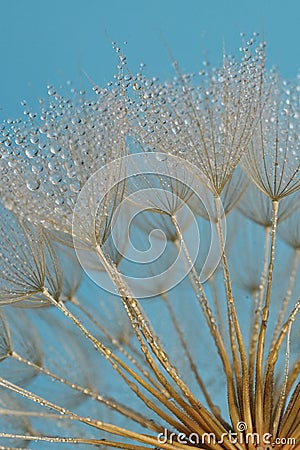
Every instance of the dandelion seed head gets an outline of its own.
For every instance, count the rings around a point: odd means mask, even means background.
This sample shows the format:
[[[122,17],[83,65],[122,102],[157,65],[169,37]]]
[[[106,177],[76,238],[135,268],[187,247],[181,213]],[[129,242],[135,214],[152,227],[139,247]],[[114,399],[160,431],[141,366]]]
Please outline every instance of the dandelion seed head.
[[[86,100],[84,94],[73,94],[74,98],[63,97],[50,85],[48,91],[49,101],[47,105],[43,103],[39,115],[26,112],[26,120],[7,121],[2,131],[2,156],[0,166],[1,174],[3,178],[3,201],[7,204],[14,204],[14,209],[20,211],[32,220],[38,222],[43,220],[45,226],[51,222],[51,226],[70,233],[71,220],[73,208],[78,194],[85,183],[94,172],[108,162],[124,154],[125,148],[124,136],[127,129],[123,104],[115,95],[106,93],[91,101]],[[15,144],[12,151],[9,144],[12,140]],[[9,184],[4,183],[10,178]]]
[[[138,74],[132,72],[121,44],[112,43],[118,60],[117,73],[104,88],[93,83],[92,96],[68,83],[72,95],[64,95],[63,90],[47,85],[48,100],[40,100],[40,113],[33,113],[24,101],[24,119],[7,119],[0,129],[0,179],[2,199],[0,233],[0,438],[5,442],[48,446],[88,444],[110,448],[182,448],[192,443],[194,448],[252,450],[259,449],[266,432],[271,437],[273,450],[297,450],[300,433],[299,404],[299,312],[298,283],[299,261],[298,191],[299,185],[299,83],[282,81],[277,71],[265,69],[265,45],[255,34],[247,40],[243,34],[239,57],[228,56],[224,49],[220,68],[213,68],[207,61],[199,71],[185,75],[172,57],[176,77],[166,82],[146,75],[142,65]],[[231,442],[232,433],[242,440]],[[245,442],[249,434],[257,441]],[[168,270],[176,260],[175,271]]]

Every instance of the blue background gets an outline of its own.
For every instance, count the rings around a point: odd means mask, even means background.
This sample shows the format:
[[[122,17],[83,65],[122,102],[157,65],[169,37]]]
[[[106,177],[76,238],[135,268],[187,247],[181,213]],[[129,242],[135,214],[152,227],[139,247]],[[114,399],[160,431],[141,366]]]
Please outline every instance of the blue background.
[[[125,40],[129,42],[125,48],[131,70],[136,71],[141,61],[147,64],[147,74],[152,75],[156,74],[163,78],[170,77],[174,71],[163,43],[165,39],[183,69],[193,71],[199,69],[203,60],[207,58],[216,65],[221,58],[223,39],[229,52],[236,52],[240,44],[240,30],[250,34],[254,31],[264,32],[268,45],[267,53],[269,64],[279,66],[284,77],[295,78],[299,66],[300,20],[300,2],[296,0],[210,0],[158,0],[146,1],[140,0],[114,1],[90,0],[0,0],[0,39],[1,59],[0,82],[0,119],[8,117],[15,118],[22,114],[21,100],[26,99],[33,108],[37,107],[37,99],[46,96],[46,84],[51,83],[58,86],[70,79],[79,87],[86,86],[90,83],[82,71],[86,71],[97,84],[102,85],[111,79],[116,70],[116,56],[110,43],[114,40],[121,44]]]

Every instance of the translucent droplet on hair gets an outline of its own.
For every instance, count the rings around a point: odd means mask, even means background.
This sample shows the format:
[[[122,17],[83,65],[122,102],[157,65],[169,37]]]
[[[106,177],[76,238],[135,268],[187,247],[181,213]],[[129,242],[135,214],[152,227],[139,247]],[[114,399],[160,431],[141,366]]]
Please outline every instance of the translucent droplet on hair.
[[[40,185],[40,181],[37,179],[33,179],[29,180],[26,184],[27,188],[31,191],[35,191],[39,189]]]

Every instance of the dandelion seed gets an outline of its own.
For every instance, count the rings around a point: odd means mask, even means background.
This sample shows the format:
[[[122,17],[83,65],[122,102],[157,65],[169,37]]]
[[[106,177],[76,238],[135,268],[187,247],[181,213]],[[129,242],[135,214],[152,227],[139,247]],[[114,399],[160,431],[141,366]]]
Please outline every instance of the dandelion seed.
[[[59,298],[61,287],[61,275],[59,265],[54,252],[46,236],[41,229],[36,229],[28,223],[18,220],[14,214],[1,206],[1,214],[3,221],[1,225],[0,248],[1,258],[0,262],[1,268],[0,284],[1,288],[0,295],[0,302],[14,302],[29,298],[34,296],[38,296],[38,301],[43,301],[42,292],[45,287],[51,292],[54,298]]]

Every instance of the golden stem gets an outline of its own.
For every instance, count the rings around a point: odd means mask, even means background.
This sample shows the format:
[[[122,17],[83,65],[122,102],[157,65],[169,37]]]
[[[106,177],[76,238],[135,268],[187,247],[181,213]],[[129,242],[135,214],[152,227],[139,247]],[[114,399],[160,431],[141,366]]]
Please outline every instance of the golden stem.
[[[83,394],[99,402],[104,404],[110,408],[118,412],[126,417],[131,419],[143,426],[154,431],[161,432],[163,427],[157,425],[153,422],[149,420],[144,416],[131,409],[120,403],[114,399],[108,399],[93,391],[88,388],[85,388],[61,377],[57,375],[45,368],[37,365],[26,359],[17,353],[13,351],[10,356],[20,362],[28,366],[33,368],[37,371],[69,387],[74,390]]]
[[[187,386],[182,380],[176,370],[171,364],[168,357],[151,328],[149,322],[146,318],[137,300],[133,296],[128,287],[124,282],[121,275],[113,264],[109,262],[98,245],[96,249],[101,261],[118,290],[137,337],[141,345],[141,348],[159,380],[175,399],[184,409],[190,417],[195,419],[190,423],[195,429],[195,423],[201,423],[205,429],[211,430],[212,422],[217,426],[222,434],[223,428],[219,422],[211,415],[195,397]],[[147,343],[156,357],[168,374],[174,380],[176,384],[181,390],[191,405],[190,407],[165,379],[160,371],[154,367],[154,360],[150,358],[150,354],[147,350],[146,345],[142,344],[140,332],[142,333]]]
[[[232,423],[236,424],[240,421],[240,417],[238,407],[231,364],[226,351],[223,341],[208,303],[204,289],[192,262],[187,248],[179,226],[175,217],[172,216],[171,218],[188,263],[188,268],[192,286],[199,304],[207,321],[211,334],[214,339],[216,345],[223,365],[227,381],[228,395],[228,402]],[[175,242],[176,246],[177,242]]]
[[[228,317],[231,343],[232,347],[236,370],[235,370],[238,386],[241,390],[240,397],[242,401],[241,407],[243,412],[243,419],[247,425],[247,430],[250,434],[253,429],[252,420],[249,381],[249,370],[246,351],[236,312],[235,303],[232,291],[231,280],[225,249],[225,244],[222,226],[221,201],[220,197],[215,197],[215,202],[217,213],[217,226],[219,238],[220,249],[222,253],[222,263],[228,310]],[[238,357],[235,350],[235,338],[237,340],[241,362],[242,374],[242,386],[239,382],[240,376],[237,365]]]
[[[147,370],[139,364],[139,362],[128,352],[120,342],[109,333],[107,329],[98,322],[95,318],[77,299],[73,297],[71,301],[75,306],[87,316],[96,327],[100,329],[109,341],[118,348],[131,363],[136,366],[139,371],[158,389],[162,391],[165,395],[169,395],[167,393],[155,379],[153,379]]]
[[[278,218],[278,200],[272,200],[272,215],[271,246],[269,260],[266,294],[265,303],[263,309],[258,341],[256,363],[256,384],[255,407],[255,423],[257,431],[260,434],[267,432],[270,428],[270,423],[273,399],[271,394],[269,397],[265,406],[263,403],[264,394],[263,373],[263,364],[265,344],[265,339],[268,320],[271,295],[275,254],[276,233]]]
[[[254,388],[254,378],[255,366],[256,350],[259,333],[259,323],[261,315],[262,306],[264,293],[267,274],[268,266],[268,260],[270,241],[270,235],[271,229],[268,225],[265,229],[264,259],[263,269],[260,280],[260,285],[258,293],[257,306],[255,313],[254,322],[252,329],[250,346],[249,355],[249,377],[250,391],[252,395]]]
[[[168,298],[167,294],[161,294],[161,295],[167,307],[171,320],[178,335],[180,340],[180,342],[188,360],[190,367],[201,390],[209,407],[213,413],[223,425],[227,425],[222,418],[220,414],[219,408],[213,403],[211,398],[206,388],[205,383],[202,378],[195,363],[185,339],[183,332],[177,319],[172,307],[171,303]]]

